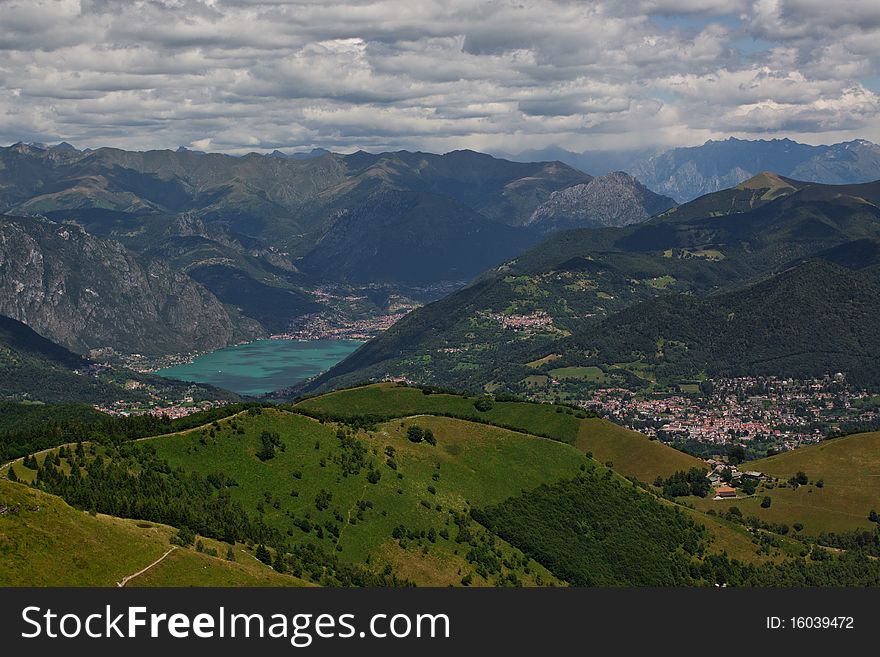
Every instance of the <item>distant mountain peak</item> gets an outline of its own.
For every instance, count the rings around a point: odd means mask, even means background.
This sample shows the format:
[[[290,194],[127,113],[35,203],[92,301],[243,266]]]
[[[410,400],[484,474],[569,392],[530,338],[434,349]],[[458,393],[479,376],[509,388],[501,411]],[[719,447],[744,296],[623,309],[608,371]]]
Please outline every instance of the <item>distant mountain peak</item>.
[[[656,194],[647,188],[631,175],[621,171],[615,171],[552,193],[548,199],[532,213],[527,225],[535,226],[547,231],[563,229],[610,226],[623,226],[641,222],[674,206],[675,202],[670,198]]]
[[[774,172],[768,171],[763,171],[737,185],[737,189],[764,189],[775,190],[787,189],[795,192],[797,188],[793,185],[791,181]]]
[[[273,150],[268,156],[269,157],[283,159],[302,160],[315,158],[331,154],[331,151],[321,148],[314,148],[309,151],[298,151],[291,153],[286,153],[278,149]]]

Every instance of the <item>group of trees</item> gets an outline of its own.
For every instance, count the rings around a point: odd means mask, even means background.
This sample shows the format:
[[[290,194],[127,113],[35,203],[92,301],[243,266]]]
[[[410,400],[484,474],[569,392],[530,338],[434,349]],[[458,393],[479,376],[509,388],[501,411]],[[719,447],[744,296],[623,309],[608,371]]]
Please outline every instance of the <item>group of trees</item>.
[[[106,415],[88,407],[75,405],[44,405],[33,411],[24,412],[18,409],[19,405],[0,405],[0,463],[63,444],[88,441],[111,445],[141,438],[192,429],[236,414],[244,410],[261,411],[261,405],[254,403],[232,404],[198,412],[182,418],[171,419],[166,416],[157,417],[149,414],[120,417]],[[10,416],[5,415],[13,406],[17,410]]]
[[[577,478],[538,488],[507,500],[493,507],[471,511],[476,520],[566,581],[579,586],[673,586],[693,583],[690,568],[691,557],[703,553],[705,529],[673,507],[666,505],[632,485],[615,477],[608,471],[601,475],[592,470]]]
[[[414,425],[407,428],[407,437],[410,441],[415,443],[426,442],[431,445],[436,445],[436,439],[431,429],[423,429],[418,426]]]
[[[672,498],[692,495],[700,497],[706,497],[711,489],[706,470],[699,468],[692,468],[686,472],[679,471],[664,479],[659,475],[653,484],[662,490],[665,497]]]
[[[263,430],[260,437],[261,443],[261,447],[256,454],[257,458],[262,461],[266,461],[275,458],[277,449],[283,451],[287,448],[281,440],[280,435],[276,432],[271,432],[267,430]]]
[[[139,443],[124,445],[114,450],[111,458],[106,459],[99,455],[87,461],[68,460],[69,472],[58,465],[58,461],[47,458],[37,471],[36,486],[47,492],[58,495],[74,507],[120,517],[139,518],[188,529],[201,535],[233,543],[248,540],[269,542],[281,540],[278,532],[248,515],[240,505],[232,500],[225,486],[217,488],[217,476],[205,477],[196,473],[171,468],[167,462],[158,458],[153,447]],[[225,477],[222,483],[230,484]]]

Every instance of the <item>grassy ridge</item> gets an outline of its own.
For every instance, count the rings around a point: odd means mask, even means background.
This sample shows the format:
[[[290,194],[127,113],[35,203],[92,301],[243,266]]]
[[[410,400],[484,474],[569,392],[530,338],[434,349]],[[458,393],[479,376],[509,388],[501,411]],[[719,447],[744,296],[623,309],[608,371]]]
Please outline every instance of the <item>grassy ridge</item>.
[[[403,417],[421,414],[448,414],[456,417],[512,427],[535,435],[552,437],[563,442],[572,443],[576,439],[578,431],[577,418],[570,414],[558,412],[556,406],[513,402],[496,402],[490,410],[482,412],[473,407],[476,398],[442,393],[425,394],[419,389],[385,383],[343,390],[308,399],[297,404],[296,409],[326,414],[333,417],[369,416],[386,418]]]
[[[0,478],[0,505],[11,507],[22,505],[17,514],[9,513],[0,516],[0,586],[116,586],[124,577],[134,574],[161,557],[169,548],[169,538],[176,532],[173,528],[162,525],[90,514],[73,509],[57,497]],[[181,586],[197,585],[238,586],[267,585],[295,586],[303,584],[300,580],[278,574],[254,560],[250,554],[239,546],[235,549],[237,562],[232,562],[179,548],[154,568],[131,580],[128,585]]]
[[[592,452],[599,462],[611,461],[615,470],[627,476],[635,476],[644,482],[651,482],[659,475],[666,477],[675,471],[704,466],[700,460],[602,419],[578,416],[572,409],[556,405],[521,402],[496,402],[490,410],[482,412],[476,410],[473,397],[436,393],[427,395],[418,389],[388,384],[377,384],[330,393],[303,401],[296,405],[296,409],[341,418],[352,418],[357,416],[400,417],[422,414],[443,414],[511,427],[535,435],[546,436],[573,445],[584,452]]]
[[[624,523],[611,520],[616,512],[630,519],[639,507],[648,519],[663,516],[674,504],[631,487],[602,463],[611,461],[614,472],[646,481],[700,465],[701,461],[598,418],[582,417],[567,407],[517,402],[497,402],[487,411],[477,411],[474,397],[424,393],[417,389],[384,384],[339,392],[301,402],[294,410],[322,416],[322,420],[280,408],[257,408],[186,430],[120,446],[96,444],[87,446],[86,462],[97,457],[136,473],[151,462],[168,474],[177,470],[220,482],[210,495],[228,496],[250,516],[275,530],[289,548],[310,544],[352,566],[364,565],[378,574],[390,567],[396,577],[421,585],[542,585],[615,580],[618,564],[602,561],[600,545],[592,543],[577,577],[605,573],[581,580],[559,566],[570,542],[561,533],[550,554],[538,555],[538,545],[551,545],[529,529],[535,522],[517,519],[516,504],[524,503],[530,517],[541,518],[542,488],[588,474],[604,502],[589,502],[592,531],[605,532],[613,553],[626,546],[631,563],[639,562],[638,531],[660,531],[648,520],[629,524],[624,537]],[[705,552],[751,563],[778,561],[809,550],[795,532],[766,541],[759,532],[704,511],[723,511],[733,504],[769,523],[804,523],[803,535],[870,526],[859,506],[877,499],[870,486],[880,470],[877,433],[839,439],[756,462],[749,466],[785,479],[801,470],[825,486],[777,487],[751,498],[729,501],[689,498],[697,509],[677,508],[705,528]],[[152,522],[133,522],[75,511],[57,498],[2,480],[0,505],[21,494],[48,500],[40,509],[60,509],[60,520],[32,522],[26,510],[16,517],[0,517],[0,556],[13,555],[0,565],[0,582],[27,583],[113,584],[162,556],[175,529]],[[280,576],[256,561],[252,553],[238,546],[233,564],[188,550],[176,550],[130,585],[244,585],[299,584],[303,581]],[[488,423],[537,427],[569,437],[570,445]],[[657,570],[645,582],[685,581],[690,576],[678,567],[674,572]],[[570,491],[561,496],[573,510],[587,504]],[[478,521],[485,510],[505,510],[486,527]],[[432,440],[412,441],[410,428],[431,431]],[[35,473],[17,462],[16,475],[29,482]],[[225,557],[225,544],[205,539],[204,543]],[[607,486],[624,486],[638,497],[621,496]],[[80,564],[69,560],[85,552],[96,556]],[[769,510],[758,506],[765,493],[774,499]],[[348,424],[327,420],[330,416],[361,421]],[[132,456],[142,451],[159,457],[140,460]],[[65,473],[72,471],[69,457],[58,468]]]

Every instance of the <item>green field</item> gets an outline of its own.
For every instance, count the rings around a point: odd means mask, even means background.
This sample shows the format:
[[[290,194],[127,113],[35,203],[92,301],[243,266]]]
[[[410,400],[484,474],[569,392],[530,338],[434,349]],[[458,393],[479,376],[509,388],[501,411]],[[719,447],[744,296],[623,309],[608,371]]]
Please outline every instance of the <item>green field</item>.
[[[784,482],[799,472],[807,473],[811,484],[794,488],[789,485],[768,489],[760,488],[755,497],[730,501],[701,500],[698,507],[724,509],[736,504],[747,515],[754,515],[768,522],[803,523],[805,533],[812,535],[824,532],[838,532],[859,529],[870,529],[876,525],[868,520],[868,514],[872,509],[880,512],[880,489],[876,488],[880,480],[880,433],[863,433],[827,441],[748,463],[748,468],[772,475]],[[771,498],[771,505],[768,509],[761,508],[760,503],[765,495]],[[821,479],[824,485],[820,488],[814,484]]]
[[[201,539],[207,548],[217,550],[219,558],[200,553],[193,550],[176,549],[161,562],[141,575],[129,581],[125,586],[132,587],[205,587],[298,587],[315,585],[288,575],[279,574],[256,559],[253,552],[238,546],[234,549],[235,562],[226,561],[225,557],[228,546],[221,542],[208,539]]]
[[[471,575],[473,585],[489,585],[512,573],[522,585],[563,584],[546,569],[474,522],[473,531],[502,555],[502,560],[515,565],[491,576],[481,577],[468,557],[469,548],[455,541],[457,529],[451,512],[496,505],[527,490],[576,476],[586,464],[604,473],[605,467],[583,457],[584,445],[631,462],[636,470],[623,472],[645,478],[657,471],[656,459],[665,473],[693,466],[701,462],[627,430],[596,419],[583,420],[581,437],[576,447],[480,423],[442,416],[416,415],[379,424],[374,431],[359,431],[353,436],[365,446],[365,471],[343,475],[340,466],[347,454],[337,434],[338,426],[284,411],[264,410],[262,414],[219,421],[213,436],[205,438],[202,429],[148,440],[169,465],[206,474],[221,472],[231,475],[238,485],[230,489],[231,496],[270,525],[285,531],[294,543],[311,542],[351,563],[368,563],[380,569],[389,564],[397,575],[420,585],[458,585],[464,575]],[[690,510],[686,511],[711,530],[709,552],[725,552],[745,561],[761,561],[751,538],[744,529]],[[256,457],[262,431],[277,432],[286,449],[264,463]],[[394,540],[393,531],[400,525],[417,532],[435,530],[436,540]],[[406,432],[413,425],[431,430],[438,444],[412,443]],[[315,502],[322,490],[333,493],[327,508],[319,509]],[[373,484],[366,477],[371,461],[382,476]],[[338,525],[338,539],[327,530],[318,535],[316,526]],[[388,466],[387,451],[391,446],[396,470]],[[307,532],[296,522],[308,518],[312,528]],[[231,430],[233,421],[244,433]],[[439,534],[445,528],[448,539]]]
[[[157,560],[170,548],[169,539],[176,532],[173,528],[157,524],[90,514],[74,509],[56,497],[0,478],[0,505],[10,507],[22,505],[17,514],[8,512],[0,516],[0,586],[113,586]],[[190,549],[177,549],[158,565],[130,581],[127,586],[143,585],[162,586],[216,585],[253,586],[258,585],[297,586],[305,584],[300,580],[277,573],[257,561],[240,546],[236,546],[236,563],[198,553]],[[221,556],[227,554],[224,546]]]
[[[543,357],[526,363],[526,366],[534,369],[550,363],[562,357],[558,354],[550,354]]]
[[[608,379],[603,370],[598,367],[593,366],[587,367],[579,367],[574,366],[552,369],[548,373],[557,379],[563,380],[570,379],[576,379],[583,380],[599,384],[606,383]]]
[[[570,408],[557,405],[520,402],[497,402],[489,412],[478,412],[473,406],[474,398],[447,394],[424,394],[418,389],[386,384],[380,384],[335,392],[298,403],[297,408],[320,412],[337,417],[354,417],[360,415],[406,416],[420,414],[448,414],[463,418],[495,423],[534,434],[548,436],[573,445],[584,452],[592,452],[599,462],[612,461],[616,471],[627,476],[635,476],[644,482],[653,482],[658,475],[667,476],[678,470],[686,470],[692,467],[705,467],[703,461],[600,418],[580,417]]]

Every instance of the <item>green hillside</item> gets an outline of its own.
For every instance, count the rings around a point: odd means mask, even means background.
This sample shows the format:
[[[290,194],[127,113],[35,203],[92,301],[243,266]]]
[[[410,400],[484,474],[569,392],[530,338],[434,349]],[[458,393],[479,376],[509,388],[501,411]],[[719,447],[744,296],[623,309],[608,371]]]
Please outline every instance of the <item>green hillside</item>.
[[[571,447],[493,427],[448,418],[420,417],[380,425],[375,432],[340,438],[338,428],[301,416],[266,409],[261,415],[220,422],[213,438],[200,445],[200,431],[149,440],[159,459],[205,476],[224,472],[238,484],[227,489],[231,500],[292,541],[313,544],[349,563],[362,563],[369,557],[381,567],[389,563],[398,575],[421,584],[449,585],[450,575],[476,568],[457,545],[456,513],[464,513],[470,505],[496,503],[522,489],[576,475],[585,458]],[[524,583],[540,583],[523,570],[515,550],[499,545],[504,560],[517,564],[493,574],[498,577],[513,574]],[[276,433],[283,446],[271,460],[259,460],[263,432]],[[412,425],[432,431],[438,445],[411,442],[405,433]],[[395,528],[402,526],[409,532],[433,532],[434,541],[423,538],[394,540]],[[551,582],[554,578],[533,563],[529,569],[543,575],[540,581]],[[426,571],[422,556],[435,566]],[[477,575],[475,583],[491,581]]]
[[[478,397],[426,391],[416,388],[386,383],[341,390],[305,400],[295,405],[296,409],[340,419],[351,419],[362,417],[369,419],[386,419],[421,414],[446,414],[461,418],[487,422],[504,426],[570,443],[576,439],[579,428],[578,418],[573,410],[549,405],[502,401],[494,402],[485,410],[478,410],[475,405]]]
[[[748,519],[748,498],[737,516],[710,498],[688,498],[691,509],[657,496],[653,487],[632,484],[617,473],[640,475],[681,470],[700,463],[680,453],[594,418],[558,413],[553,406],[499,401],[493,408],[476,412],[473,398],[384,385],[336,393],[303,402],[294,410],[256,407],[174,434],[134,442],[67,444],[0,468],[0,549],[15,557],[1,561],[0,572],[10,582],[99,583],[136,574],[130,585],[297,584],[303,581],[322,585],[705,585],[726,582],[738,584],[826,585],[835,582],[867,583],[880,577],[871,536],[824,536],[818,523],[796,528],[792,517]],[[558,418],[556,432],[573,425],[577,430],[573,446],[488,422],[535,423]],[[828,478],[803,503],[835,499],[816,491],[845,490],[846,459],[838,454],[815,472]],[[77,566],[82,550],[69,549],[65,541],[103,541],[97,557]],[[64,560],[41,567],[54,551],[69,550],[77,571]],[[454,411],[493,414],[491,420],[450,417]],[[844,548],[840,555],[812,543]],[[234,563],[222,559],[233,545]],[[856,472],[870,477],[870,465]],[[871,450],[860,442],[858,455]]]
[[[686,471],[692,468],[706,468],[705,463],[701,460],[657,441],[652,441],[644,435],[600,418],[589,418],[581,420],[574,446],[586,453],[591,453],[597,461],[604,463],[612,463],[615,470],[626,476],[636,477],[638,480],[651,483],[659,476],[665,477],[679,471]]]
[[[870,386],[880,381],[880,331],[875,320],[880,314],[880,278],[874,270],[854,271],[819,259],[798,265],[775,276],[739,290],[701,299],[686,295],[671,295],[635,305],[600,323],[591,334],[574,336],[564,342],[567,359],[592,364],[639,362],[656,379],[670,381],[706,376],[736,376],[769,375],[811,378],[830,372],[845,372],[854,384]]]
[[[744,531],[735,529],[718,538],[701,527],[716,525],[709,517],[686,518],[667,504],[638,489],[572,446],[484,423],[424,414],[390,420],[361,431],[280,410],[265,409],[243,413],[199,428],[116,447],[93,445],[84,450],[48,451],[35,456],[40,478],[31,461],[14,463],[15,477],[60,495],[77,507],[92,508],[117,516],[190,527],[213,538],[205,544],[225,553],[218,539],[260,542],[291,552],[282,568],[317,583],[370,582],[368,572],[384,573],[385,580],[430,585],[555,585],[574,580],[551,562],[537,561],[476,521],[477,509],[492,508],[526,491],[584,477],[603,501],[592,508],[590,522],[604,523],[602,509],[611,504],[622,513],[637,501],[643,520],[614,535],[613,542],[630,550],[646,542],[652,522],[663,523],[674,517],[681,528],[669,535],[689,552],[704,544],[747,558],[757,558]],[[142,584],[173,577],[196,585],[205,581],[179,562],[185,554],[179,549],[145,574]],[[584,565],[612,568],[598,545]],[[662,583],[665,579],[641,579],[630,573],[620,583]],[[523,404],[508,418],[541,408],[536,404]],[[425,437],[417,443],[413,440],[414,426]],[[675,581],[691,581],[680,570]],[[397,407],[415,402],[411,398],[400,401]]]
[[[0,400],[10,398],[18,400],[27,399],[49,402],[92,402],[117,399],[123,394],[120,388],[96,377],[78,375],[76,370],[85,368],[89,363],[80,356],[44,338],[22,323],[0,315]]]
[[[58,498],[7,480],[2,476],[0,485],[0,586],[117,586],[123,579],[140,571],[162,557],[170,548],[169,539],[174,533],[173,528],[153,523],[115,518],[101,514],[92,515],[72,508]],[[126,582],[126,586],[148,585],[153,586],[296,586],[304,584],[295,578],[279,574],[255,560],[252,554],[239,545],[234,548],[235,562],[225,559],[227,549],[225,545],[219,559],[191,549],[176,548],[167,558],[141,575]],[[217,548],[216,542],[208,541],[207,548]]]
[[[778,483],[760,487],[754,497],[732,502],[701,500],[696,505],[705,510],[710,508],[723,509],[736,504],[746,515],[754,515],[768,522],[799,523],[804,526],[803,532],[812,536],[827,532],[840,532],[876,530],[877,525],[867,519],[872,509],[880,513],[880,490],[876,485],[880,475],[880,433],[864,433],[826,441],[749,463],[748,467],[779,479]],[[806,485],[794,486],[788,481],[801,472],[805,473],[809,481]],[[760,503],[766,495],[771,498],[771,505],[764,509]]]
[[[240,399],[236,394],[210,386],[170,380],[155,375],[138,373],[125,368],[100,366],[43,337],[26,325],[13,319],[0,315],[0,408],[7,411],[0,420],[0,435],[11,429],[29,429],[43,422],[54,422],[74,416],[95,418],[95,412],[69,404],[98,404],[124,400],[135,402],[149,399],[172,402],[188,396],[196,400],[218,400],[235,401]],[[34,402],[52,405],[45,408],[29,405]],[[127,382],[138,382],[136,388],[126,387]]]

